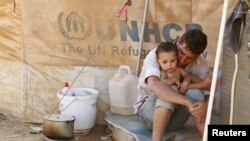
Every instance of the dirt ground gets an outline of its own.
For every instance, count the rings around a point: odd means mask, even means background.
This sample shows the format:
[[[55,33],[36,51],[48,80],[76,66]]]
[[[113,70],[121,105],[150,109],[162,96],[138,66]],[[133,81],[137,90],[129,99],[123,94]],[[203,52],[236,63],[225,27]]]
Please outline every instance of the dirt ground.
[[[0,116],[0,141],[46,141],[42,132],[38,133],[34,133],[32,132],[34,127],[42,129],[42,124],[38,124],[24,123],[20,121],[8,120],[7,118]],[[105,141],[100,138],[107,137],[109,134],[110,136],[111,131],[106,127],[108,126],[95,126],[90,132],[90,133],[85,136],[80,134],[75,134],[75,141]]]

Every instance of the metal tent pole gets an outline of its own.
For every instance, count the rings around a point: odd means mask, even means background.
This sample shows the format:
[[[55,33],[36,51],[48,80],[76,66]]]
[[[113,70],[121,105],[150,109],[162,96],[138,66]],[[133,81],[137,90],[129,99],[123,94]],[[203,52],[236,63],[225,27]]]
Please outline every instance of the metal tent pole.
[[[145,3],[144,13],[143,18],[142,29],[140,41],[139,47],[139,51],[138,56],[136,70],[136,76],[139,76],[140,60],[141,58],[141,52],[143,44],[144,33],[146,20],[147,16],[147,12],[149,0],[146,0]]]
[[[211,90],[210,91],[210,95],[208,105],[207,113],[206,117],[205,126],[203,137],[203,141],[207,141],[208,139],[208,124],[210,124],[211,116],[212,112],[212,108],[214,99],[215,90],[217,77],[219,65],[220,59],[222,48],[223,39],[225,27],[226,19],[228,4],[228,0],[224,0],[222,16],[220,29],[218,42],[217,47],[215,61],[213,74]]]

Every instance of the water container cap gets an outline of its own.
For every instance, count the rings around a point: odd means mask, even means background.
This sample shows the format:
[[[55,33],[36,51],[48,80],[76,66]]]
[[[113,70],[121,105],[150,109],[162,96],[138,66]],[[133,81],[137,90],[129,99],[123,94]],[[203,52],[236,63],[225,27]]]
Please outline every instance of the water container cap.
[[[68,82],[65,82],[64,85],[64,87],[69,87],[69,86]]]

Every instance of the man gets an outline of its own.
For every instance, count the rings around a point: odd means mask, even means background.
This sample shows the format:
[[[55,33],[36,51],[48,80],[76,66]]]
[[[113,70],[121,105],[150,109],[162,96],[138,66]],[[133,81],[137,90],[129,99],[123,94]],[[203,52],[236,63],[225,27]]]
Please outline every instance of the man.
[[[141,74],[139,79],[138,90],[139,94],[138,95],[137,102],[134,107],[135,107],[135,111],[138,116],[141,117],[145,124],[148,128],[152,129],[152,141],[161,141],[165,130],[174,130],[178,129],[182,127],[189,117],[191,112],[195,119],[196,126],[200,133],[203,134],[205,118],[206,114],[207,106],[207,102],[204,101],[204,96],[202,93],[202,89],[209,90],[211,83],[211,76],[209,76],[209,70],[205,59],[200,55],[205,49],[207,45],[207,36],[201,31],[197,29],[186,31],[177,43],[178,51],[178,67],[185,68],[189,72],[199,77],[194,83],[189,84],[188,88],[185,93],[185,95],[180,94],[174,90],[169,86],[160,81],[160,68],[156,58],[155,49],[151,51],[145,58]]]

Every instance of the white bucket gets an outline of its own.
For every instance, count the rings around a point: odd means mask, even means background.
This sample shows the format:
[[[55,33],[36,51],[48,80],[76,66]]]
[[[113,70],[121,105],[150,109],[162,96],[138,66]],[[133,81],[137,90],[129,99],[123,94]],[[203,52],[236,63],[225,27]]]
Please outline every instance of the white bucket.
[[[57,95],[60,101],[60,109],[61,113],[67,115],[71,116],[75,116],[74,133],[79,133],[88,134],[95,124],[97,110],[96,107],[96,103],[99,93],[97,90],[89,88],[70,88],[70,89],[64,97],[64,93],[60,90],[57,94]]]

